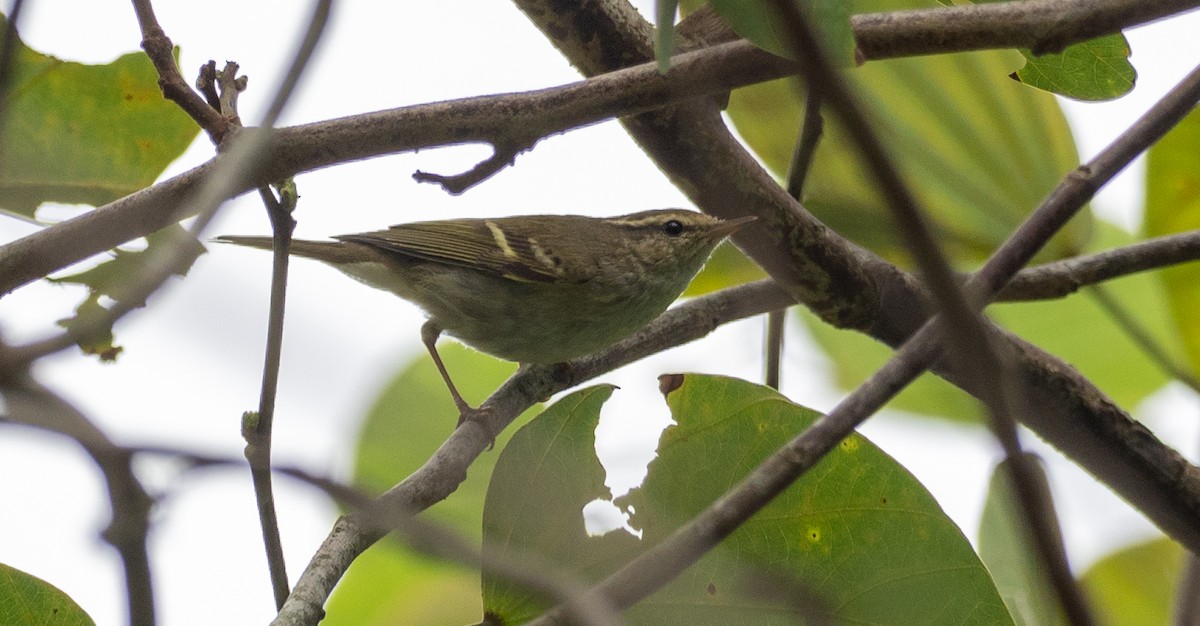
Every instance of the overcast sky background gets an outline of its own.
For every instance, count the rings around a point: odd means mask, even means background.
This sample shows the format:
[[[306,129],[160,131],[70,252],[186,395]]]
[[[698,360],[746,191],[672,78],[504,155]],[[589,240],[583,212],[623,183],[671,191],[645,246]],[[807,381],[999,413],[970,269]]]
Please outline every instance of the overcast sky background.
[[[127,348],[116,365],[103,365],[70,351],[38,363],[36,376],[83,409],[120,443],[176,446],[232,458],[241,456],[240,414],[258,404],[270,259],[268,255],[218,247],[116,329],[119,343]],[[362,0],[340,4],[314,62],[281,123],[287,125],[449,98],[543,88],[580,78],[516,8],[504,2],[402,3]],[[413,170],[458,173],[489,153],[482,147],[460,147],[375,159],[300,176],[297,237],[318,238],[422,219],[533,213],[619,214],[650,208],[689,205],[614,122],[544,140],[500,174],[458,198],[410,179]],[[387,294],[370,290],[317,263],[293,263],[275,437],[275,461],[341,477],[347,476],[357,421],[395,370],[419,353],[420,311]],[[99,473],[70,441],[9,427],[0,435],[0,492],[11,508],[0,520],[0,561],[44,578],[70,594],[102,625],[125,622],[123,583],[116,554],[98,538],[109,514]],[[195,472],[180,479],[162,466],[145,468],[164,497],[156,511],[151,545],[161,624],[264,624],[274,613],[248,474],[240,471]],[[202,3],[156,3],[161,24],[182,51],[181,66],[189,79],[203,61],[237,60],[251,81],[240,101],[244,120],[257,122],[289,60],[308,9],[291,14],[299,3],[213,1]],[[649,450],[667,415],[654,378],[665,371],[705,371],[761,380],[761,319],[729,325],[701,342],[662,354],[600,379],[622,387],[606,407],[602,436],[606,454],[634,438]],[[986,482],[998,453],[982,431],[888,414],[869,422],[863,432],[915,473],[973,541]],[[1128,32],[1140,78],[1135,92],[1113,103],[1065,105],[1084,159],[1096,153],[1200,61],[1200,17],[1195,13]],[[65,59],[100,64],[138,48],[140,37],[131,7],[124,2],[29,0],[19,29],[28,46]],[[1049,452],[1054,486],[1074,564],[1079,571],[1109,548],[1155,535],[1149,524],[1079,470]],[[290,575],[294,581],[334,520],[335,511],[321,494],[286,481],[279,483],[279,508]],[[0,328],[9,342],[37,338],[78,304],[82,292],[39,282],[0,299]],[[840,397],[823,374],[824,363],[792,325],[784,366],[784,392],[800,403],[827,411]],[[1191,394],[1171,385],[1136,410],[1162,436],[1195,459],[1197,403]],[[1141,211],[1141,161],[1095,201],[1098,213],[1134,229]],[[257,198],[229,202],[209,234],[270,232]],[[212,147],[203,135],[166,175],[177,174],[212,158]],[[2,220],[0,238],[6,242],[33,231],[28,224]],[[39,217],[58,220],[79,212],[76,207],[45,207]]]

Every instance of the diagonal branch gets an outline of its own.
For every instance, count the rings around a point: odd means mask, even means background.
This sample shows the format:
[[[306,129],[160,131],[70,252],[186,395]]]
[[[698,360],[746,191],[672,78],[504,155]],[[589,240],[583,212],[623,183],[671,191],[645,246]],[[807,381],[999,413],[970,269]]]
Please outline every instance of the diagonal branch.
[[[787,290],[834,325],[864,330],[892,347],[901,345],[928,319],[925,294],[910,278],[831,232],[794,202],[734,139],[714,109],[703,103],[692,103],[623,120],[632,136],[669,176],[704,210],[724,217],[748,212],[760,218],[734,240]],[[1200,475],[1174,451],[1166,447],[1070,367],[1033,346],[994,329],[990,332],[1012,353],[1017,373],[1031,390],[1030,403],[1042,410],[1024,416],[1026,425],[1121,494],[1174,537],[1200,548],[1200,536],[1193,521],[1200,517]],[[519,5],[574,64],[589,73],[607,70],[606,63],[639,61],[650,56],[650,27],[629,5],[615,1],[566,6],[561,3],[526,0]],[[1133,153],[1145,148],[1195,102],[1195,94],[1187,90],[1155,108],[1158,115],[1152,128],[1143,127],[1114,146],[1104,166],[1131,161]],[[1083,203],[1106,178],[1081,167],[1050,200]],[[933,370],[975,396],[986,397],[988,390],[948,363],[938,361]],[[1005,257],[997,267],[1007,277],[1028,261]],[[588,34],[571,29],[571,24],[590,24]]]

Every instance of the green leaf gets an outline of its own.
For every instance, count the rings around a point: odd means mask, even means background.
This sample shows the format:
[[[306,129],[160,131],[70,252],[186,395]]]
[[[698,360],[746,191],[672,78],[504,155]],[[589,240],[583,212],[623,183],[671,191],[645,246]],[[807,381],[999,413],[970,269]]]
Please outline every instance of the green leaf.
[[[998,464],[992,475],[979,529],[979,552],[1017,625],[1022,626],[1047,626],[1066,623],[1061,614],[1058,601],[1028,536],[1006,469],[1008,460]],[[1045,493],[1049,493],[1049,487],[1040,458],[1028,452],[1026,457],[1036,469],[1038,478]]]
[[[338,585],[327,606],[328,616],[323,625],[422,624],[455,626],[480,620],[479,572],[417,554],[395,541],[382,541],[361,555]],[[452,432],[459,416],[445,385],[428,356],[408,364],[383,390],[362,425],[355,452],[354,483],[372,492],[385,491],[420,467]],[[484,493],[498,454],[485,452],[473,465],[467,478],[451,496],[422,514],[423,518],[450,525],[465,536],[477,540],[481,535]],[[469,402],[478,404],[510,375],[517,366],[470,350],[452,341],[443,341],[438,348],[457,386]],[[496,446],[500,450],[515,429],[509,428],[498,436]],[[521,423],[533,414],[533,409],[517,421]]]
[[[0,209],[32,219],[39,204],[49,201],[101,205],[150,185],[190,144],[199,130],[195,123],[174,104],[164,99],[158,86],[158,75],[144,53],[129,53],[106,65],[89,65],[65,61],[36,52],[18,41],[5,118],[0,128]]]
[[[988,309],[989,317],[1023,338],[1071,363],[1122,407],[1132,407],[1167,381],[1167,377],[1085,289],[1066,298],[1041,302],[996,304]],[[832,328],[805,311],[799,311],[812,335],[833,361],[835,381],[843,389],[855,388],[882,365],[892,352],[889,348],[861,334]],[[1162,345],[1172,348],[1180,342],[1163,315],[1166,305],[1160,285],[1153,274],[1138,274],[1105,283],[1105,287],[1130,315]],[[924,374],[888,404],[893,408],[958,421],[977,421],[982,414],[978,403],[964,392],[932,374]],[[1098,220],[1097,237],[1090,251],[1106,250],[1131,243],[1132,237],[1114,226]]]
[[[655,53],[659,71],[665,74],[668,70],[670,65],[670,58],[674,52],[675,17],[679,4],[679,0],[657,0],[656,5],[655,36]]]
[[[74,317],[60,320],[56,323],[73,333],[75,340],[86,353],[99,356],[102,361],[113,361],[123,349],[113,344],[112,326],[102,326],[90,332],[81,329],[93,327],[95,321],[108,311],[99,303],[102,295],[135,307],[143,307],[144,301],[127,302],[132,296],[129,289],[145,271],[147,263],[154,263],[160,250],[169,246],[182,246],[181,263],[172,271],[179,276],[185,275],[204,248],[191,234],[179,225],[172,225],[146,237],[147,247],[141,251],[115,250],[115,258],[75,274],[47,279],[58,284],[78,284],[88,287],[89,295],[79,306]]]
[[[1116,33],[1070,46],[1059,53],[1035,56],[1028,50],[1020,50],[1027,60],[1026,65],[1015,73],[1014,78],[1027,85],[1082,101],[1101,101],[1115,99],[1133,90],[1137,75],[1133,66],[1129,63],[1130,47],[1123,34]]]
[[[633,624],[796,623],[798,603],[811,610],[824,607],[837,623],[911,624],[916,623],[1012,623],[984,568],[957,527],[947,518],[927,491],[897,463],[861,436],[852,435],[825,459],[696,564],[625,614]],[[603,472],[593,453],[593,434],[601,406],[613,391],[609,386],[585,389],[565,397],[519,431],[502,454],[489,489],[484,528],[485,550],[501,558],[510,550],[537,553],[584,580],[597,580],[663,539],[745,476],[753,467],[820,416],[815,412],[793,404],[772,390],[736,379],[690,374],[666,398],[677,425],[666,430],[643,486],[618,502],[635,512],[630,523],[644,532],[642,540],[620,531],[597,537],[586,537],[580,508],[591,500],[607,497]],[[489,616],[504,623],[519,623],[546,609],[545,601],[484,572],[484,598]]]
[[[758,46],[778,56],[794,58],[795,46],[786,30],[782,29],[777,10],[769,0],[712,0],[711,5],[716,13],[725,18],[736,32]],[[806,13],[822,41],[826,52],[836,65],[843,66],[853,65],[855,45],[854,38],[849,19],[853,4],[837,0],[792,0],[796,7]]]
[[[1175,590],[1183,569],[1186,553],[1179,545],[1164,537],[1116,551],[1094,564],[1083,574],[1080,581],[1097,614],[1105,617],[1105,623],[1126,626],[1158,626],[1172,623]]]
[[[1129,62],[1130,46],[1123,34],[1116,33],[1071,45],[1061,52],[1036,56],[1028,49],[1019,50],[1026,60],[1025,66],[1013,73],[1012,78],[1033,87],[1082,101],[1100,101],[1114,99],[1131,91],[1136,80],[1136,71]],[[971,0],[977,4],[1007,1],[1003,0]]]
[[[29,574],[0,563],[0,623],[9,626],[94,626],[95,623],[79,605],[65,593],[49,583]]]
[[[1070,130],[1054,96],[1022,86],[1007,77],[1021,62],[1017,52],[986,51],[869,62],[844,72],[884,144],[951,258],[964,263],[977,263],[998,246],[1078,162]],[[848,133],[836,118],[826,112],[825,133],[815,152],[803,202],[806,208],[838,232],[893,261],[906,262],[907,252],[870,172],[862,165]],[[733,91],[727,112],[744,140],[777,176],[785,177],[800,127],[804,105],[803,94],[794,79],[784,79]],[[1045,260],[1069,255],[1083,247],[1088,238],[1090,217],[1085,211],[1038,257]],[[933,5],[929,2],[872,1],[855,3],[857,12]]]
[[[1146,186],[1146,203],[1144,225],[1147,236],[1162,236],[1200,228],[1200,110],[1193,110],[1185,119],[1149,150],[1147,157]],[[1170,315],[1182,339],[1182,343],[1193,370],[1200,371],[1200,317],[1195,314],[1200,308],[1200,265],[1192,263],[1168,268],[1161,272],[1161,279],[1165,287]]]

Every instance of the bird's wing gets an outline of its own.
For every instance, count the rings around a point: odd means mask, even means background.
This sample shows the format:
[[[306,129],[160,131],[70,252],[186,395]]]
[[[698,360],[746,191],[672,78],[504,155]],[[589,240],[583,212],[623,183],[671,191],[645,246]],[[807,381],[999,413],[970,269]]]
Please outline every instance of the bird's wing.
[[[511,224],[505,223],[503,231],[498,223],[490,220],[443,220],[402,224],[382,231],[340,236],[335,239],[369,245],[382,250],[428,261],[451,264],[483,271],[514,280],[529,282],[557,282],[568,280],[560,259],[529,237],[514,232]]]

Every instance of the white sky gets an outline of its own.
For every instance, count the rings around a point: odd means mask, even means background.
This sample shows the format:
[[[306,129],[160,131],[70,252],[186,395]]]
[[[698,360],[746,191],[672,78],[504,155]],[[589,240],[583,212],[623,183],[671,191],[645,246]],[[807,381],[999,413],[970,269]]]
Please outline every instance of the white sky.
[[[84,409],[121,443],[173,445],[237,459],[243,446],[237,425],[240,413],[257,405],[269,269],[267,256],[220,248],[117,328],[125,353],[114,367],[67,352],[38,365],[37,377]],[[341,4],[317,58],[282,123],[291,124],[422,102],[558,85],[580,77],[511,4],[502,2],[406,3],[362,0]],[[410,180],[413,170],[458,173],[487,153],[480,147],[434,150],[352,164],[301,176],[298,237],[317,238],[419,219],[547,212],[607,215],[687,203],[613,122],[546,139],[501,174],[458,198]],[[358,418],[396,369],[421,351],[417,331],[422,317],[415,308],[314,263],[293,263],[275,445],[277,462],[345,477]],[[0,516],[0,561],[47,579],[70,594],[102,625],[125,622],[120,570],[115,554],[97,538],[108,514],[96,470],[70,442],[8,427],[0,438],[0,494],[22,513]],[[264,623],[274,614],[248,475],[231,471],[200,474],[158,487],[171,489],[157,510],[152,543],[161,624]],[[187,78],[208,58],[237,60],[252,82],[241,103],[244,120],[257,121],[292,51],[303,15],[290,15],[296,4],[216,0],[204,3],[156,2],[160,20],[181,51]],[[892,415],[870,422],[864,432],[918,475],[970,538],[974,536],[987,477],[997,453],[981,431]],[[622,387],[609,404],[601,431],[608,454],[639,424],[666,420],[654,377],[665,371],[711,371],[759,381],[761,321],[751,320],[724,328],[699,344],[675,350],[603,378]],[[1200,15],[1194,14],[1129,32],[1140,83],[1131,95],[1108,104],[1067,103],[1084,158],[1094,154],[1200,61]],[[30,0],[20,30],[29,46],[66,59],[100,63],[137,48],[140,38],[128,2]],[[1052,455],[1051,472],[1075,565],[1081,569],[1107,547],[1152,535],[1149,525],[1081,472]],[[334,512],[322,496],[284,481],[278,486],[283,539],[294,580],[331,525]],[[37,283],[0,300],[0,326],[9,342],[39,337],[80,300],[78,291]],[[799,403],[828,410],[838,397],[824,376],[822,358],[808,348],[798,330],[789,338],[784,391]],[[1196,398],[1171,387],[1142,408],[1154,428],[1194,458]],[[1138,223],[1141,162],[1095,202],[1098,212],[1129,226]],[[231,202],[211,233],[268,233],[262,209],[253,198]],[[167,174],[179,173],[210,158],[212,148],[202,137]],[[29,225],[3,220],[0,241],[29,233]],[[71,215],[71,208],[45,210],[47,219]],[[645,416],[646,407],[660,407],[658,417]]]

